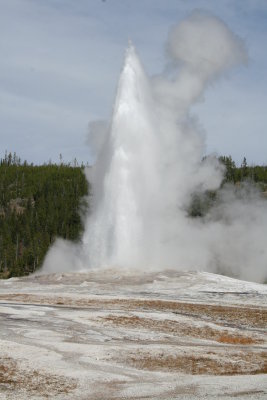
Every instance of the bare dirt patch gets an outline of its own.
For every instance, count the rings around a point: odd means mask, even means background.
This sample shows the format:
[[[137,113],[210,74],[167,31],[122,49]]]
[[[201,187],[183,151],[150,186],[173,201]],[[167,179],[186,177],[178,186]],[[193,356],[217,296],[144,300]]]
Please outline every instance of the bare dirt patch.
[[[45,397],[48,397],[59,394],[66,394],[72,391],[78,386],[74,379],[67,379],[63,377],[50,374],[46,374],[32,369],[27,369],[21,368],[15,360],[9,357],[0,357],[0,386],[1,390],[10,391],[17,391],[22,390],[32,394],[36,393]]]
[[[123,310],[132,311],[136,310],[143,311],[153,311],[170,312],[202,319],[222,324],[230,324],[234,326],[261,328],[265,329],[267,325],[267,308],[260,307],[236,306],[225,306],[193,303],[183,303],[174,301],[160,300],[152,300],[144,299],[140,300],[132,299],[96,299],[76,298],[56,296],[49,296],[22,294],[12,293],[14,294],[0,294],[0,301],[10,301],[35,304],[50,305],[68,306],[80,308],[88,308],[114,310],[118,309]]]
[[[134,328],[138,330],[145,329],[152,331],[161,332],[180,337],[194,338],[215,341],[221,343],[237,345],[250,345],[262,343],[263,340],[244,335],[230,333],[226,330],[218,330],[214,329],[209,326],[205,326],[201,327],[193,325],[166,319],[164,320],[157,320],[149,318],[141,318],[137,316],[126,316],[110,315],[100,319],[104,320],[104,322],[113,324],[118,326]]]
[[[216,340],[221,343],[237,345],[251,345],[253,344],[263,342],[259,340],[256,341],[251,338],[252,337],[239,336],[235,335],[230,335],[226,333],[222,334],[224,335],[219,336]]]
[[[226,358],[222,358],[218,357],[218,354],[212,353],[206,356],[200,355],[191,355],[187,354],[181,355],[167,355],[163,353],[154,354],[143,352],[137,352],[134,354],[130,354],[125,361],[129,364],[139,369],[152,370],[159,370],[163,371],[170,370],[192,375],[242,375],[267,374],[267,354],[262,352],[260,353],[235,353]]]

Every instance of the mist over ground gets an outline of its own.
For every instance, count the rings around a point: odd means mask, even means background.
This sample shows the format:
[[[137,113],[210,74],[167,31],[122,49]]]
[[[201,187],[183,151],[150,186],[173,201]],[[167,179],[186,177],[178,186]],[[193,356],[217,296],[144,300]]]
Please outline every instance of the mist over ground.
[[[202,270],[231,275],[244,279],[262,282],[267,278],[267,255],[266,250],[267,224],[267,203],[256,190],[247,186],[242,189],[229,186],[221,189],[224,168],[214,156],[203,158],[205,154],[205,136],[197,120],[191,113],[192,106],[202,99],[206,89],[232,69],[246,63],[248,58],[244,42],[232,32],[219,18],[202,11],[195,11],[179,24],[171,28],[166,45],[166,67],[160,74],[147,78],[133,45],[129,44],[120,78],[111,122],[93,121],[90,126],[89,145],[95,152],[96,165],[85,173],[93,187],[93,196],[90,200],[90,211],[84,222],[85,230],[81,243],[74,244],[58,239],[48,253],[41,272],[82,271],[90,268],[107,267],[145,269],[155,269]],[[217,201],[202,218],[191,218],[187,211],[194,195],[219,190]]]

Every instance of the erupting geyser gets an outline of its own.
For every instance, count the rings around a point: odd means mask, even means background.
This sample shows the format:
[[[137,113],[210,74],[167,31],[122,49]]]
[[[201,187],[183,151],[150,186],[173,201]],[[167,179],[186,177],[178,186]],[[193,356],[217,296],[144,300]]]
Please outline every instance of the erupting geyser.
[[[265,242],[267,227],[266,203],[255,192],[249,191],[248,196],[236,196],[233,189],[221,189],[217,203],[201,218],[190,218],[188,208],[194,194],[219,189],[223,175],[223,168],[214,156],[203,159],[205,148],[203,136],[195,120],[190,113],[192,105],[202,96],[206,87],[227,70],[248,60],[242,41],[231,32],[220,19],[202,12],[195,12],[171,30],[167,44],[169,60],[173,66],[169,77],[166,73],[147,79],[133,46],[129,45],[119,83],[111,124],[92,124],[91,137],[99,145],[95,166],[88,177],[93,187],[93,197],[90,201],[90,213],[85,222],[85,232],[81,243],[77,246],[59,239],[49,252],[44,263],[43,272],[82,270],[93,267],[155,268],[198,269],[233,274],[242,278],[261,281],[267,277],[267,259]]]
[[[143,246],[143,241],[146,230],[151,228],[147,226],[148,217],[152,206],[151,202],[156,199],[159,189],[157,179],[157,165],[158,155],[155,118],[153,114],[154,107],[149,84],[133,47],[129,45],[126,54],[125,64],[120,78],[110,131],[97,163],[96,177],[93,181],[94,193],[92,218],[88,219],[88,224],[84,238],[85,247],[88,252],[88,256],[91,265],[104,265],[127,266],[140,264],[140,250]]]

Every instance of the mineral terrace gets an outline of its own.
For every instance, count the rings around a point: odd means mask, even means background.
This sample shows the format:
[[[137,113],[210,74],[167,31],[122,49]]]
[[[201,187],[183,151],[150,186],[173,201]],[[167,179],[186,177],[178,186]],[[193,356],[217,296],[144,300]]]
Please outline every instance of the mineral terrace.
[[[118,270],[93,270],[87,273],[42,275],[23,278],[15,278],[0,281],[0,399],[79,399],[83,400],[142,399],[267,399],[267,334],[267,286],[233,279],[208,273],[166,271],[162,272],[133,272]]]

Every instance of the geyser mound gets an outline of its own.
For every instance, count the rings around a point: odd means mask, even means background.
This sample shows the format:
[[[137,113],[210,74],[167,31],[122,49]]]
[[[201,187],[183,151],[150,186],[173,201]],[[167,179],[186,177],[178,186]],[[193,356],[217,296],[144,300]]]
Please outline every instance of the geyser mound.
[[[76,246],[59,239],[48,253],[43,268],[44,272],[85,270],[89,268],[106,267],[152,269],[173,268],[183,270],[203,270],[231,274],[242,278],[261,281],[266,277],[267,260],[264,240],[267,229],[266,204],[255,192],[249,199],[245,196],[237,197],[232,189],[220,191],[219,202],[202,218],[189,218],[188,207],[194,195],[219,189],[223,178],[223,168],[215,157],[203,158],[205,151],[204,137],[191,113],[191,107],[202,96],[207,85],[230,68],[246,61],[247,55],[242,41],[233,34],[221,20],[208,14],[196,12],[170,31],[168,46],[172,67],[171,75],[162,74],[148,79],[133,46],[129,44],[120,78],[111,123],[92,124],[91,134],[92,142],[97,144],[98,152],[95,165],[91,171],[86,171],[93,188],[93,197],[90,203],[90,213],[85,222],[85,231],[81,243]]]

